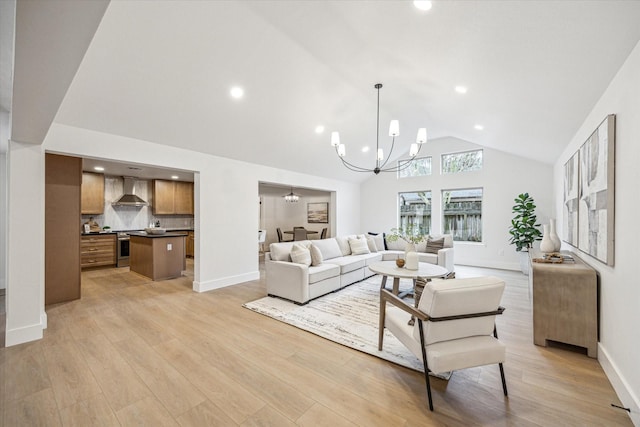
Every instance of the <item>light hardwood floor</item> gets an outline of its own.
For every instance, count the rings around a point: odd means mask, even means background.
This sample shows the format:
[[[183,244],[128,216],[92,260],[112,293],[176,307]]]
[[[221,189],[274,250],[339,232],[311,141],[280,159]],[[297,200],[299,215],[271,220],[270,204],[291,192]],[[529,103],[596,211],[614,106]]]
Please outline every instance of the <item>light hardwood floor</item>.
[[[503,303],[508,309],[498,320],[499,335],[509,348],[505,368],[510,397],[503,397],[497,365],[456,372],[449,382],[433,379],[435,413],[428,410],[422,374],[342,346],[240,307],[242,303],[265,296],[263,279],[202,294],[191,292],[191,276],[156,283],[123,269],[108,269],[82,273],[82,300],[47,307],[49,326],[42,340],[0,350],[0,419],[5,426],[177,425],[188,426],[436,426],[506,425],[525,426],[632,425],[626,413],[609,406],[620,403],[597,361],[577,353],[555,348],[543,348],[532,345],[532,322],[526,277],[520,273],[459,267],[457,275],[496,274],[508,281]]]

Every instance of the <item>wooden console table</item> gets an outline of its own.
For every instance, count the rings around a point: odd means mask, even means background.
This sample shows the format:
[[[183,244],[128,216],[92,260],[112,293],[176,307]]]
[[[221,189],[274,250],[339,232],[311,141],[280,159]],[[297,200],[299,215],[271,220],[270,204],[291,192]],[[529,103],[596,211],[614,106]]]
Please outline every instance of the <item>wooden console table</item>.
[[[560,342],[586,348],[588,357],[597,358],[598,326],[598,294],[597,275],[596,271],[585,263],[573,253],[563,251],[562,253],[573,257],[575,262],[566,262],[558,264],[538,263],[531,260],[542,257],[542,253],[536,250],[530,250],[531,276],[531,281],[533,296],[533,326],[534,344],[547,347],[547,340]]]

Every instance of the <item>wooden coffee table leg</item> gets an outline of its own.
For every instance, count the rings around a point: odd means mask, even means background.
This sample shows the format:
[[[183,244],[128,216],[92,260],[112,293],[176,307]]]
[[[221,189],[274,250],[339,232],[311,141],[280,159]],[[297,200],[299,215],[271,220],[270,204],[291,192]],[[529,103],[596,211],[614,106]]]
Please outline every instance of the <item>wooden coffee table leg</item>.
[[[392,292],[394,295],[398,295],[399,294],[399,290],[400,278],[398,277],[394,277],[393,284],[393,288]]]

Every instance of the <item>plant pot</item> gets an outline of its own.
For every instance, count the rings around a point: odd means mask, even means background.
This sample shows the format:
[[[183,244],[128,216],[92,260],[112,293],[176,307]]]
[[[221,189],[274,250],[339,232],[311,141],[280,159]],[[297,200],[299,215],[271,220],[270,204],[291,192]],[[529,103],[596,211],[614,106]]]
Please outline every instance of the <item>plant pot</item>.
[[[522,273],[527,276],[529,275],[530,263],[528,251],[519,251],[520,257],[520,265]]]

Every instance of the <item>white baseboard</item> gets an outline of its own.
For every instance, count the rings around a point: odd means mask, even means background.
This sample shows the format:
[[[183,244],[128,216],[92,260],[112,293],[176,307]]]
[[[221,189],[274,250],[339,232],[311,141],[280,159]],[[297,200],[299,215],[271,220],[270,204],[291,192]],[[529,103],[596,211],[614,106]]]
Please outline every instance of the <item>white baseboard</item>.
[[[12,346],[41,339],[43,338],[43,325],[41,323],[32,325],[15,329],[6,329],[5,342],[6,347]]]
[[[197,281],[193,281],[193,290],[197,292],[204,292],[229,286],[234,285],[245,282],[255,280],[259,280],[260,276],[259,270],[252,272],[239,275],[226,277],[224,278],[201,282]]]
[[[41,324],[43,329],[46,329],[48,325],[48,318],[46,312],[43,310],[41,313]]]
[[[474,267],[489,268],[504,270],[521,271],[520,264],[518,263],[488,261],[490,262],[483,261],[482,263],[466,262],[457,262],[456,265],[462,265]]]
[[[636,426],[640,426],[640,400],[634,394],[627,382],[620,374],[617,368],[610,358],[605,348],[599,343],[598,346],[598,360],[608,378],[622,403],[621,406],[630,408],[631,412],[629,414],[632,423]]]

